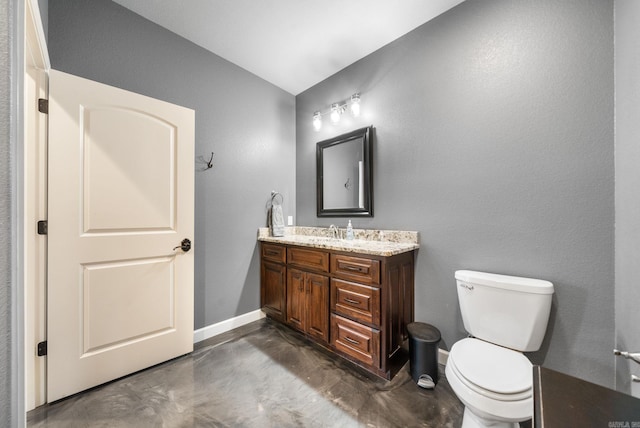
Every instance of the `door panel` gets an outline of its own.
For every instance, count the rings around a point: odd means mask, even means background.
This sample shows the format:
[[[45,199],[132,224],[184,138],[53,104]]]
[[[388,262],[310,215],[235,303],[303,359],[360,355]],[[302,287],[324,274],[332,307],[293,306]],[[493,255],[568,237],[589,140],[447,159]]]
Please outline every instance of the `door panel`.
[[[48,340],[47,400],[50,402],[192,351],[193,345],[193,251],[184,252],[178,247],[183,238],[193,240],[194,210],[194,111],[53,70],[50,74],[49,132]]]
[[[168,332],[175,327],[175,318],[173,310],[175,300],[174,265],[174,257],[165,257],[157,259],[84,265],[82,288],[84,317],[83,334],[83,344],[82,348],[84,353],[102,352],[116,346],[124,346],[133,341],[143,340],[151,336]],[[145,311],[137,311],[136,308],[144,307],[149,301],[154,303]],[[114,307],[122,308],[120,311],[112,311]]]
[[[288,269],[287,292],[287,311],[286,309],[287,322],[294,327],[302,331],[306,330],[305,314],[306,302],[305,285],[306,281],[304,272],[294,269]]]
[[[329,342],[329,277],[323,275],[307,273],[307,280],[309,284],[309,294],[307,311],[308,327],[309,334],[318,340],[324,342]]]
[[[84,166],[83,182],[84,210],[84,233],[117,233],[127,231],[156,230],[175,230],[175,222],[176,132],[175,126],[151,115],[120,107],[99,108],[89,107],[82,109],[81,115],[83,132]],[[135,210],[122,209],[135,206]],[[115,129],[113,124],[119,124]]]

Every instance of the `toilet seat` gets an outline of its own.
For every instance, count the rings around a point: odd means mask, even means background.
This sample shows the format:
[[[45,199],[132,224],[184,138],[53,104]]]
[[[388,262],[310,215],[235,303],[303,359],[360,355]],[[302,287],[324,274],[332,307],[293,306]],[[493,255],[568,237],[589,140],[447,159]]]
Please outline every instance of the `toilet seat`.
[[[532,397],[532,364],[524,355],[518,352],[474,338],[467,338],[457,342],[452,346],[447,363],[460,382],[473,391],[488,398],[499,401],[521,401]]]

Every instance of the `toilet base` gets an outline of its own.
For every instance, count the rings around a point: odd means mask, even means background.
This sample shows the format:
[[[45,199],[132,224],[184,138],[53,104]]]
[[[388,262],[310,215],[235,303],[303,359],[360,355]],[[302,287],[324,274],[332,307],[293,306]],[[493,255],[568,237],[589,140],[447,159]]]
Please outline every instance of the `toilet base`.
[[[465,406],[463,417],[463,420],[461,428],[482,428],[486,427],[497,428],[519,428],[520,426],[519,422],[514,422],[494,421],[485,419],[479,416],[472,412],[469,408]]]

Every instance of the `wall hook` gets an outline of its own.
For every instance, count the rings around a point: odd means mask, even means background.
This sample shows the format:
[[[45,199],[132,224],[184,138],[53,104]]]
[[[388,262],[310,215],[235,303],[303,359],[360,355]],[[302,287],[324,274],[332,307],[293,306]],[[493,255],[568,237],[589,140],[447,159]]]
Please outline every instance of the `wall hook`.
[[[197,160],[199,164],[200,162],[204,166],[199,170],[204,171],[205,171],[212,168],[213,166],[213,162],[214,152],[211,152],[210,160],[206,160],[203,156],[198,156]]]

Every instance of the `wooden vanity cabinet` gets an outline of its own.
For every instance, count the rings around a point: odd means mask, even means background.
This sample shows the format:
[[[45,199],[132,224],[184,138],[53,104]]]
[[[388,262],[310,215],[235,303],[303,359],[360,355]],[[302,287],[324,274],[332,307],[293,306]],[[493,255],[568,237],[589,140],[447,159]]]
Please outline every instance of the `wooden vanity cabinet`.
[[[408,359],[407,347],[403,345],[408,337],[406,326],[414,320],[414,252],[412,251],[389,257],[350,254],[336,252],[331,254],[331,346],[337,352],[374,373],[387,379],[392,378]]]
[[[262,242],[262,265],[261,290],[263,309],[268,316],[303,332],[326,348],[377,375],[390,380],[409,358],[405,343],[407,336],[406,326],[414,320],[414,251],[386,257]],[[284,268],[286,275],[284,287],[281,283],[282,279],[280,268]],[[281,293],[283,289],[285,293],[283,306]],[[272,247],[280,247],[278,254]],[[269,254],[265,253],[265,247],[269,248]]]

